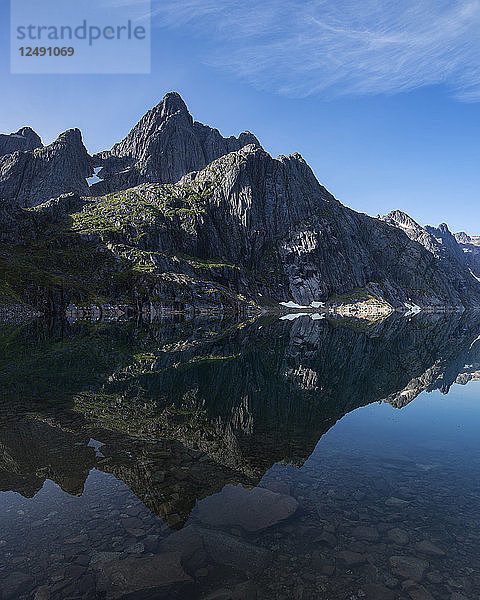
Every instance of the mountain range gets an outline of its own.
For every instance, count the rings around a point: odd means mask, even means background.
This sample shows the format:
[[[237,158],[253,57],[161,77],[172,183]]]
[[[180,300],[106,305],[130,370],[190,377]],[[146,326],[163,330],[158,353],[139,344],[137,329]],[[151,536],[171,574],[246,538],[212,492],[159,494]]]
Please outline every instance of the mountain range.
[[[180,95],[171,92],[136,124],[126,137],[110,149],[90,156],[78,128],[66,131],[47,147],[28,126],[11,135],[0,135],[0,304],[22,304],[48,312],[64,312],[67,306],[126,305],[135,310],[228,311],[277,310],[287,305],[298,309],[349,304],[382,311],[407,308],[452,309],[480,307],[480,240],[461,232],[453,235],[445,223],[437,227],[421,226],[400,210],[374,218],[342,206],[319,182],[300,154],[272,158],[250,131],[225,139],[217,130],[194,121]]]

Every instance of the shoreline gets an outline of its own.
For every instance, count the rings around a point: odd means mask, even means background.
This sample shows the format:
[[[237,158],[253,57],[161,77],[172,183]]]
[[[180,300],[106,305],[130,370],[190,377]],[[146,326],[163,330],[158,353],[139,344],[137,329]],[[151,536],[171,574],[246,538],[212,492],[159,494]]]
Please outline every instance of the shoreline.
[[[412,316],[422,313],[435,314],[456,313],[473,310],[480,310],[480,307],[438,306],[431,306],[419,307],[414,311],[406,307],[393,307],[380,304],[373,305],[344,303],[323,306],[318,308],[308,307],[247,307],[242,310],[225,309],[224,307],[212,308],[205,308],[190,306],[183,308],[162,308],[152,305],[144,305],[141,310],[131,305],[121,304],[100,304],[84,307],[70,306],[62,311],[56,312],[43,312],[37,309],[21,304],[0,305],[0,323],[21,323],[40,318],[65,318],[71,321],[83,320],[92,321],[129,321],[136,318],[148,321],[153,321],[161,317],[178,316],[183,316],[192,318],[210,316],[214,317],[235,316],[249,318],[263,316],[276,316],[280,318],[291,315],[293,319],[306,315],[320,319],[328,316],[370,320],[385,318],[395,313],[404,316]]]

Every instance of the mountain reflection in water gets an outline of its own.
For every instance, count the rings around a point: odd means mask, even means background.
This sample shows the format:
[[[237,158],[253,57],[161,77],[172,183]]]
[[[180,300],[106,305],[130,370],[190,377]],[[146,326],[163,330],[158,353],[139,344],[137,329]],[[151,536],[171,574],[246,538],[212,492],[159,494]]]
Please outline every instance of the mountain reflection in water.
[[[434,427],[439,395],[477,378],[480,371],[480,316],[476,312],[392,318],[372,324],[333,322],[302,316],[292,321],[267,318],[240,323],[209,318],[147,324],[36,322],[21,327],[1,326],[0,385],[0,584],[4,599],[129,598],[243,599],[254,598],[298,598],[447,599],[478,598],[479,577],[479,442],[466,431],[453,441]],[[398,412],[423,392],[435,391],[426,403]],[[354,412],[319,442],[338,420],[354,410],[379,401],[383,405]],[[467,410],[458,427],[479,418]],[[450,404],[444,420],[455,422],[455,407]]]

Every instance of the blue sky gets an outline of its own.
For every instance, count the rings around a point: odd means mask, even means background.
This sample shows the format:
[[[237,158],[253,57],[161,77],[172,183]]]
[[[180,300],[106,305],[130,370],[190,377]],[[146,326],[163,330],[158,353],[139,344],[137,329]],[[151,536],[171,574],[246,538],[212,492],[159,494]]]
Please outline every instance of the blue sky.
[[[454,229],[480,234],[479,188],[480,184],[480,0],[405,0],[401,3],[391,0],[265,0],[261,2],[250,0],[152,0],[152,70],[150,75],[9,75],[9,4],[1,0],[2,14],[0,44],[0,132],[9,132],[30,124],[47,144],[66,128],[80,127],[90,153],[107,148],[123,137],[139,118],[171,89],[181,92],[195,119],[216,127],[226,136],[250,129],[273,156],[299,151],[312,167],[320,182],[346,205],[372,215],[400,208],[425,225],[445,221]],[[105,0],[117,6],[136,0]]]

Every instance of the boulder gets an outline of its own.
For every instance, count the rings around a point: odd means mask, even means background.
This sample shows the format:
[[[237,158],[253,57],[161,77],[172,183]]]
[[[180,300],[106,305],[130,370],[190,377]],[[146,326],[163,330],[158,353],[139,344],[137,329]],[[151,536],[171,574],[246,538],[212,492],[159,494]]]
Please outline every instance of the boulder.
[[[204,523],[214,527],[231,527],[238,526],[249,532],[255,532],[263,530],[285,520],[294,514],[298,507],[298,503],[293,497],[273,492],[264,488],[254,488],[250,490],[240,485],[226,485],[221,492],[204,499],[198,504],[197,517]]]

